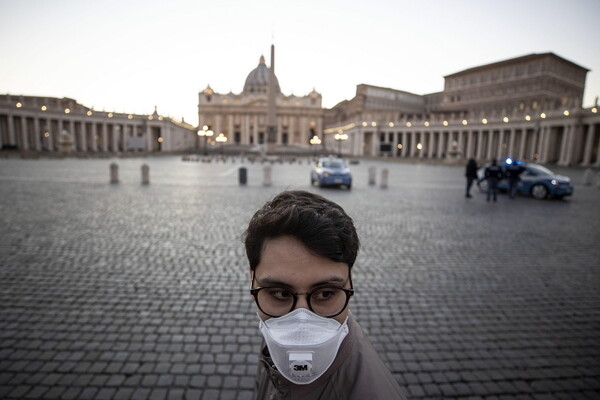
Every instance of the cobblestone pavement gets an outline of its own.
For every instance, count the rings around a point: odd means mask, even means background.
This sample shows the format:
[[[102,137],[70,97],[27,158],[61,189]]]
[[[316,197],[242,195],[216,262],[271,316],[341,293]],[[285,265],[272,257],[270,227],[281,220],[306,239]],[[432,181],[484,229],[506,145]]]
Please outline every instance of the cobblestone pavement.
[[[309,187],[309,164],[273,164],[273,186],[262,187],[263,165],[247,163],[249,182],[244,188],[237,185],[239,163],[186,163],[175,157],[139,159],[0,160],[0,398],[127,399],[251,399],[260,337],[248,287],[247,265],[240,237],[254,210],[283,189],[310,189],[340,203],[355,219],[363,245],[354,272],[356,294],[351,303],[352,311],[410,398],[529,399],[600,399],[600,188],[581,185],[582,169],[564,169],[576,182],[572,199],[537,201],[530,198],[500,196],[498,203],[486,203],[482,193],[465,200],[463,167],[365,161],[354,167],[355,181],[352,191]],[[368,166],[390,169],[389,189],[368,185]],[[119,162],[121,183],[108,184],[109,162]],[[142,187],[139,170],[142,162],[150,165],[151,184]]]

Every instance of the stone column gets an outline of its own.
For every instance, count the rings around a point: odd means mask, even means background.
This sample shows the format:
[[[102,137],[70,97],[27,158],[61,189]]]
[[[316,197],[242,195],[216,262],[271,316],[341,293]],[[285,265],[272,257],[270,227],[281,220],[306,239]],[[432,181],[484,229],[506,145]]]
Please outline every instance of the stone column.
[[[39,118],[34,117],[33,124],[34,122],[34,136],[35,150],[37,151],[41,151],[42,149],[41,133],[40,128]]]
[[[101,126],[102,146],[102,150],[103,152],[107,152],[109,151],[108,142],[107,122],[102,122]]]
[[[500,159],[500,157],[494,157],[493,154],[494,154],[493,147],[494,139],[493,141],[494,132],[491,128],[488,132],[488,139],[487,143],[486,158],[485,156],[486,161],[491,159],[493,158]],[[501,146],[501,142],[499,142],[499,149],[496,153],[500,154],[502,145]],[[500,135],[502,134],[503,130],[500,130]]]
[[[300,133],[301,131],[300,138],[300,144],[302,147],[306,147],[307,141],[308,126],[308,122],[306,117],[302,117],[300,121]]]
[[[144,134],[145,139],[146,143],[146,149],[148,152],[152,152],[154,147],[154,146],[150,124],[146,124]]]
[[[511,128],[510,132],[509,145],[508,147],[507,156],[514,158],[515,156],[514,151],[514,147],[516,136],[516,130],[515,128]]]
[[[563,127],[563,133],[560,145],[560,154],[558,162],[558,165],[568,165],[567,160],[567,156],[571,133],[571,125],[567,125]]]
[[[23,115],[20,117],[21,121],[21,136],[22,150],[29,150],[29,142],[26,117]]]
[[[575,142],[578,138],[577,131],[577,127],[574,123],[570,125],[569,134],[567,140],[566,147],[565,160],[564,158],[565,165],[570,165],[573,163]]]
[[[593,140],[595,133],[595,125],[593,122],[588,125],[586,141],[584,151],[584,156],[582,166],[589,166],[591,161],[592,150],[593,144]],[[600,159],[600,153],[598,156]]]
[[[528,128],[524,127],[521,130],[521,137],[519,150],[518,157],[521,161],[523,158],[524,160],[527,137],[527,129]]]
[[[475,157],[477,159],[481,159],[486,158],[487,160],[488,156],[484,157],[483,152],[483,144],[484,130],[482,129],[478,131],[477,138],[478,136],[477,147]],[[491,131],[488,131],[488,140],[491,140]]]
[[[402,145],[402,148],[400,154],[401,157],[404,158],[406,157],[407,148],[406,143],[406,136],[405,132],[402,132],[400,133],[401,137],[400,141]]]
[[[599,141],[597,149],[597,158],[595,164],[596,167],[600,167],[600,141]]]
[[[499,136],[497,153],[496,158],[499,160],[503,158],[503,154],[504,150],[503,148],[504,140],[504,131],[505,130],[501,129],[499,131]]]
[[[9,143],[7,143],[11,145],[15,145],[17,144],[16,139],[15,129],[13,115],[9,112],[7,117],[8,127],[8,135]]]
[[[470,129],[468,132],[467,141],[467,146],[465,156],[466,159],[473,157],[473,139],[475,135],[474,131]]]
[[[97,126],[96,122],[92,122],[92,126],[91,137],[92,142],[91,149],[93,152],[97,152],[98,151],[97,144],[97,137],[96,139],[97,133]]]
[[[428,142],[427,148],[428,158],[431,159],[433,158],[434,152],[434,132],[431,130],[427,132]]]
[[[541,157],[540,158],[541,162],[548,162],[549,158],[550,142],[552,138],[552,130],[551,126],[546,126],[543,128],[542,135],[543,153]]]
[[[54,151],[54,140],[53,136],[54,136],[52,128],[52,121],[49,117],[46,121],[47,123],[47,128],[46,130],[49,134],[48,139],[47,137],[48,151]]]
[[[113,130],[112,128],[113,133],[111,146],[112,145],[113,152],[117,152],[119,151],[119,147],[118,145],[119,141],[119,137],[121,133],[122,127],[121,129],[121,125],[115,124],[113,124]]]
[[[466,133],[465,131],[458,131],[458,138],[457,143],[458,141],[458,145],[457,152],[458,150],[457,158],[465,158],[465,142],[464,137]]]
[[[83,118],[80,123],[81,131],[80,133],[81,137],[81,150],[85,152],[89,151],[88,146],[88,141],[86,125],[86,122]]]
[[[443,130],[439,132],[438,137],[438,144],[437,157],[438,159],[442,159],[444,155],[444,145],[445,137],[447,132],[444,132]]]

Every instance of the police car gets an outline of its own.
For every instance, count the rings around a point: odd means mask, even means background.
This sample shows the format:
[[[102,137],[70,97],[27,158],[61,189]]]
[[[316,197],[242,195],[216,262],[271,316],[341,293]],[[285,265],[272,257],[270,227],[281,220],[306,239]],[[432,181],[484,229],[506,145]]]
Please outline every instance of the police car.
[[[574,190],[573,186],[569,177],[557,174],[541,164],[523,162],[518,160],[507,158],[503,163],[499,163],[505,177],[508,166],[515,165],[520,166],[522,170],[517,188],[517,193],[533,196],[536,199],[543,199],[551,197],[558,198],[572,195]],[[490,165],[488,164],[478,170],[478,186],[482,192],[487,192],[487,183],[485,179],[485,168]],[[504,192],[508,191],[509,184],[507,179],[502,179],[498,185],[498,189]]]

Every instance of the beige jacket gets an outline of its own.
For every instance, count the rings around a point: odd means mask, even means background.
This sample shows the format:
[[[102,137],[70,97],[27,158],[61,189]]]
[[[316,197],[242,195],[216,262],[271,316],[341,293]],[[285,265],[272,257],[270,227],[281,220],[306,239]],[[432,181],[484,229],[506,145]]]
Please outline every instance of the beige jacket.
[[[327,371],[313,383],[306,385],[300,385],[294,384],[285,379],[276,369],[269,356],[267,346],[263,347],[259,361],[258,372],[255,393],[255,400],[365,400],[385,400],[406,399],[406,396],[376,352],[358,324],[350,316],[348,320],[349,333],[344,340],[333,363]]]

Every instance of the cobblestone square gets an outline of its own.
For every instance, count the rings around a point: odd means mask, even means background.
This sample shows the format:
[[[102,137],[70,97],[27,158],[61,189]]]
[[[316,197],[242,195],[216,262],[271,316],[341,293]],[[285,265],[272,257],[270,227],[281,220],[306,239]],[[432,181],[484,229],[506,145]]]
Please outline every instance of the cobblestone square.
[[[259,345],[258,319],[249,293],[248,271],[241,236],[255,209],[284,189],[312,190],[340,203],[355,220],[363,246],[353,272],[356,293],[350,308],[397,379],[413,399],[463,398],[468,399],[598,399],[600,393],[600,188],[582,185],[583,169],[555,168],[572,178],[576,189],[571,199],[538,201],[524,196],[513,200],[501,194],[498,203],[486,203],[485,196],[474,190],[474,199],[464,199],[464,166],[362,160],[354,169],[353,190],[310,187],[308,160],[272,165],[272,186],[262,186],[263,164],[247,162],[248,185],[238,186],[239,159],[207,163],[182,161],[178,156],[148,158],[36,160],[0,159],[0,398],[128,399],[251,399]],[[119,163],[120,184],[109,184],[109,163]],[[140,185],[140,166],[150,165],[150,185]],[[389,169],[389,188],[379,187],[381,169]],[[378,184],[368,185],[368,167],[376,167]]]

